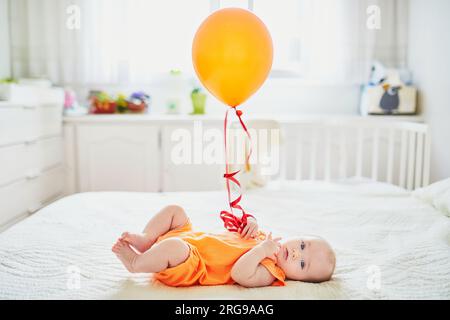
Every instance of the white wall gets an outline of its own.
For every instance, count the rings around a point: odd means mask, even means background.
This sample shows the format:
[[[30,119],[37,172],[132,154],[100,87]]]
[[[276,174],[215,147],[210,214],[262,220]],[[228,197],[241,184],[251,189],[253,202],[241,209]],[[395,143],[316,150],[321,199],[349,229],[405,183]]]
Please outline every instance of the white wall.
[[[415,82],[419,90],[419,107],[422,111],[426,122],[430,125],[432,136],[432,160],[431,179],[434,181],[450,177],[450,33],[450,0],[410,0],[410,9],[409,51],[408,55],[409,66],[412,70]]]
[[[8,0],[0,0],[0,60],[0,79],[10,76],[10,58],[9,38],[8,15]]]

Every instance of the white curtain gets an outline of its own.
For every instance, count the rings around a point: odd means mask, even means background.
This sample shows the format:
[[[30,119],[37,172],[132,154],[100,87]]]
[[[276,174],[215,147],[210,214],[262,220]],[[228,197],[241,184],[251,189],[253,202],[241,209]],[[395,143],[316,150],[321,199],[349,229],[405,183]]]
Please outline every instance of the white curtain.
[[[388,67],[405,67],[408,33],[408,0],[300,0],[300,17],[300,71],[308,79],[323,82],[349,82],[362,83],[366,82],[372,61],[377,59]],[[374,6],[379,9],[379,29],[367,27],[367,22],[375,12],[367,9]]]
[[[66,84],[95,84],[148,83],[156,73],[167,73],[173,69],[180,69],[187,72],[192,72],[191,57],[191,44],[194,33],[201,21],[209,14],[210,6],[209,0],[185,1],[181,0],[80,0],[12,0],[11,5],[12,67],[14,76],[48,77],[55,83]],[[80,10],[80,29],[68,28],[67,24],[72,15],[66,11],[75,5]]]
[[[14,77],[46,77],[59,84],[96,84],[149,83],[157,73],[167,72],[172,69],[180,69],[188,74],[193,73],[191,61],[191,42],[196,29],[201,22],[210,12],[211,0],[38,0],[11,0],[10,5],[12,69]],[[406,52],[408,0],[254,0],[254,10],[266,23],[273,36],[275,50],[274,73],[294,75],[308,80],[322,82],[366,82],[371,61],[376,58],[390,67],[404,67]],[[380,7],[381,29],[371,30],[366,27],[368,16],[366,9],[370,4]],[[66,26],[69,15],[66,10],[71,4],[80,7],[80,29],[70,29]]]

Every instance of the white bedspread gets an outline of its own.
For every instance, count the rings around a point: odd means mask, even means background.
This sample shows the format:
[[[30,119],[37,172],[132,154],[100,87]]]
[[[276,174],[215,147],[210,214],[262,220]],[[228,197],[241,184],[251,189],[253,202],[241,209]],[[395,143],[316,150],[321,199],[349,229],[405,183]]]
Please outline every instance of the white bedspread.
[[[225,192],[179,193],[166,193],[162,194],[113,192],[77,194],[60,200],[0,234],[0,299],[107,298],[162,299],[331,299],[339,298],[364,299],[386,298],[391,299],[450,299],[450,220],[429,205],[414,198],[405,190],[385,184],[352,180],[338,183],[307,182],[278,186],[273,184],[269,189],[248,191],[243,198],[246,209],[257,216],[262,229],[285,237],[306,233],[323,235],[333,245],[337,253],[337,268],[332,281],[316,284],[288,281],[286,287],[271,287],[247,289],[239,286],[227,286],[176,288],[167,287],[144,274],[134,275],[128,273],[110,250],[114,241],[124,230],[141,231],[151,215],[167,204],[175,203],[184,206],[196,228],[213,232],[224,230],[218,216],[219,210],[225,208]],[[77,271],[81,273],[77,287]]]

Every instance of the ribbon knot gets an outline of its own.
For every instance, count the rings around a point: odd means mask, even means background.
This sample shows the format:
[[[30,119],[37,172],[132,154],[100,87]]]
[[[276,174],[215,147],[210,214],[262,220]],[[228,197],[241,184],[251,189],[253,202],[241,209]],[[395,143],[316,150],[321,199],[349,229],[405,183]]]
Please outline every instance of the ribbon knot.
[[[239,232],[239,230],[241,230],[246,226],[248,217],[253,217],[252,215],[244,213],[241,218],[236,217],[235,215],[229,212],[224,210],[225,211],[221,211],[220,215],[223,221],[224,221],[224,225],[227,230],[231,232]]]

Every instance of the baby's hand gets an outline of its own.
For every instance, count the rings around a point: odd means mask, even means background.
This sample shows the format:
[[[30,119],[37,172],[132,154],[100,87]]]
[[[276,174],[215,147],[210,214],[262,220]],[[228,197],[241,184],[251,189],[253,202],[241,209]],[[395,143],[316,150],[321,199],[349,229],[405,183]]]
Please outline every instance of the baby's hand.
[[[258,245],[264,249],[265,255],[266,257],[271,259],[275,261],[277,261],[277,254],[280,249],[281,245],[279,242],[281,239],[281,237],[279,237],[272,239],[272,233],[270,232],[268,236],[263,242]]]
[[[239,229],[239,232],[242,238],[247,239],[251,237],[254,238],[256,235],[258,231],[258,225],[256,219],[252,217],[248,217],[246,226],[242,229]]]

